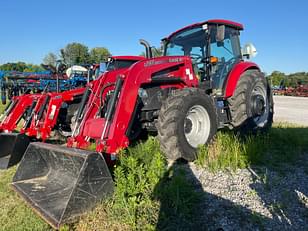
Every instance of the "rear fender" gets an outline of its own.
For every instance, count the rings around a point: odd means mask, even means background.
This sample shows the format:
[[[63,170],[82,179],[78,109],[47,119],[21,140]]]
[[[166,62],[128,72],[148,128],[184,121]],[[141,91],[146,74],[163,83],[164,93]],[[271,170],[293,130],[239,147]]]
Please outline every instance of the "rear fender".
[[[234,93],[237,83],[241,75],[241,74],[250,69],[255,69],[260,70],[260,69],[257,64],[256,64],[252,62],[246,62],[242,61],[237,64],[234,67],[229,74],[225,84],[225,98],[227,98],[231,97]]]

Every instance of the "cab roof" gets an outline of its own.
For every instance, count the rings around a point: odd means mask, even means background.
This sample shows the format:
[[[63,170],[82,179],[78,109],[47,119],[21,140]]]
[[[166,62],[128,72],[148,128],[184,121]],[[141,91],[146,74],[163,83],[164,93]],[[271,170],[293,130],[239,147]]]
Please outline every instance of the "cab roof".
[[[200,26],[206,24],[211,24],[226,25],[234,28],[239,30],[243,30],[243,28],[244,28],[242,24],[228,20],[220,19],[211,19],[213,20],[209,20],[197,23],[192,24],[178,30],[174,32],[167,37],[162,40],[168,39],[167,40],[171,38],[173,35],[178,33],[184,30],[198,26]]]

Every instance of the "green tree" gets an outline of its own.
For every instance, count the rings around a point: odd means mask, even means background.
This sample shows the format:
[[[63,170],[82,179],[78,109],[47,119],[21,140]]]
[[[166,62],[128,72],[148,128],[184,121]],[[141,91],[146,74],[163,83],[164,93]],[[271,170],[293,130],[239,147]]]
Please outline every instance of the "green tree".
[[[160,48],[152,47],[152,53],[153,57],[159,57],[163,55],[163,50],[160,46]],[[140,56],[144,56],[145,58],[146,54],[144,50],[143,52],[141,52]]]
[[[273,71],[269,77],[269,78],[271,82],[272,86],[278,86],[283,82],[281,81],[286,81],[286,75],[284,73],[277,71]]]
[[[27,64],[27,67],[22,71],[25,72],[40,72],[45,70],[41,67],[41,66],[33,64]]]
[[[282,84],[287,87],[295,87],[299,85],[300,84],[308,84],[308,72],[299,72],[288,74],[288,75],[284,73],[278,71],[274,71],[268,76],[272,84],[272,86],[278,86]]]
[[[24,62],[17,62],[15,63],[8,63],[1,65],[0,66],[0,70],[6,71],[10,71],[27,72],[36,72],[43,71],[44,69],[38,65],[32,64],[28,64]]]
[[[18,71],[22,72],[25,68],[26,70],[27,64],[24,62],[18,62],[14,63],[6,63],[2,65],[1,65],[0,69],[6,71]]]
[[[69,65],[83,64],[88,63],[89,60],[89,56],[88,47],[80,43],[73,42],[68,44],[62,49],[60,50],[61,54],[61,57],[64,61],[66,63]]]
[[[49,53],[44,57],[43,62],[44,64],[54,66],[56,65],[56,62],[58,58],[57,55],[51,52]]]
[[[92,63],[99,63],[106,60],[110,55],[111,57],[111,54],[107,48],[103,47],[94,47],[96,48],[92,48],[90,52],[90,57],[89,61]]]
[[[156,57],[162,56],[163,55],[163,51],[162,47],[158,48],[153,47],[152,52],[153,52],[153,56]]]

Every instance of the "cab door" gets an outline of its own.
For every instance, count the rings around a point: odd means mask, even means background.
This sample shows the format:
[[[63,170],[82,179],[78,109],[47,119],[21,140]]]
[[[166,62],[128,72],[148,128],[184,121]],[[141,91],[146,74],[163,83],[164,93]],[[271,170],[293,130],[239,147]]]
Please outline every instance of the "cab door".
[[[217,58],[217,62],[211,65],[211,70],[210,74],[213,82],[213,90],[216,95],[223,95],[223,89],[224,83],[230,71],[231,71],[235,64],[239,62],[242,58],[239,39],[239,34],[240,32],[236,29],[223,25],[224,26],[218,25],[212,25],[210,28],[210,45],[209,47],[211,56]],[[223,38],[217,38],[220,36],[217,36],[221,31],[217,33],[217,30],[222,30],[224,35]],[[223,27],[225,28],[218,28]]]

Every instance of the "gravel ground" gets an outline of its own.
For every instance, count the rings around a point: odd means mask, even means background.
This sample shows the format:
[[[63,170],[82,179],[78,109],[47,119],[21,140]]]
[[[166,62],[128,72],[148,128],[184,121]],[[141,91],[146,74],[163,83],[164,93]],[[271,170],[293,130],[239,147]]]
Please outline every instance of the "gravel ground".
[[[197,191],[201,192],[201,199],[198,218],[196,216],[196,221],[199,225],[199,230],[299,230],[308,230],[308,160],[303,159],[293,166],[286,166],[278,171],[269,170],[265,168],[253,168],[238,170],[235,172],[223,172],[213,173],[199,167],[192,163],[183,166],[189,178],[194,184]]]
[[[223,230],[227,231],[232,230],[308,230],[308,158],[303,155],[303,158],[293,165],[286,165],[277,170],[270,170],[265,167],[243,169],[232,172],[227,171],[214,173],[199,167],[192,163],[182,166],[185,170],[190,181],[194,183],[196,190],[202,194],[201,198],[200,207],[195,221],[198,225],[198,230]],[[275,108],[275,121],[286,121],[303,125],[308,125],[308,98],[278,96],[274,96]]]
[[[308,126],[308,97],[303,97],[283,96],[274,96],[274,120],[277,121],[286,121],[299,124]]]

